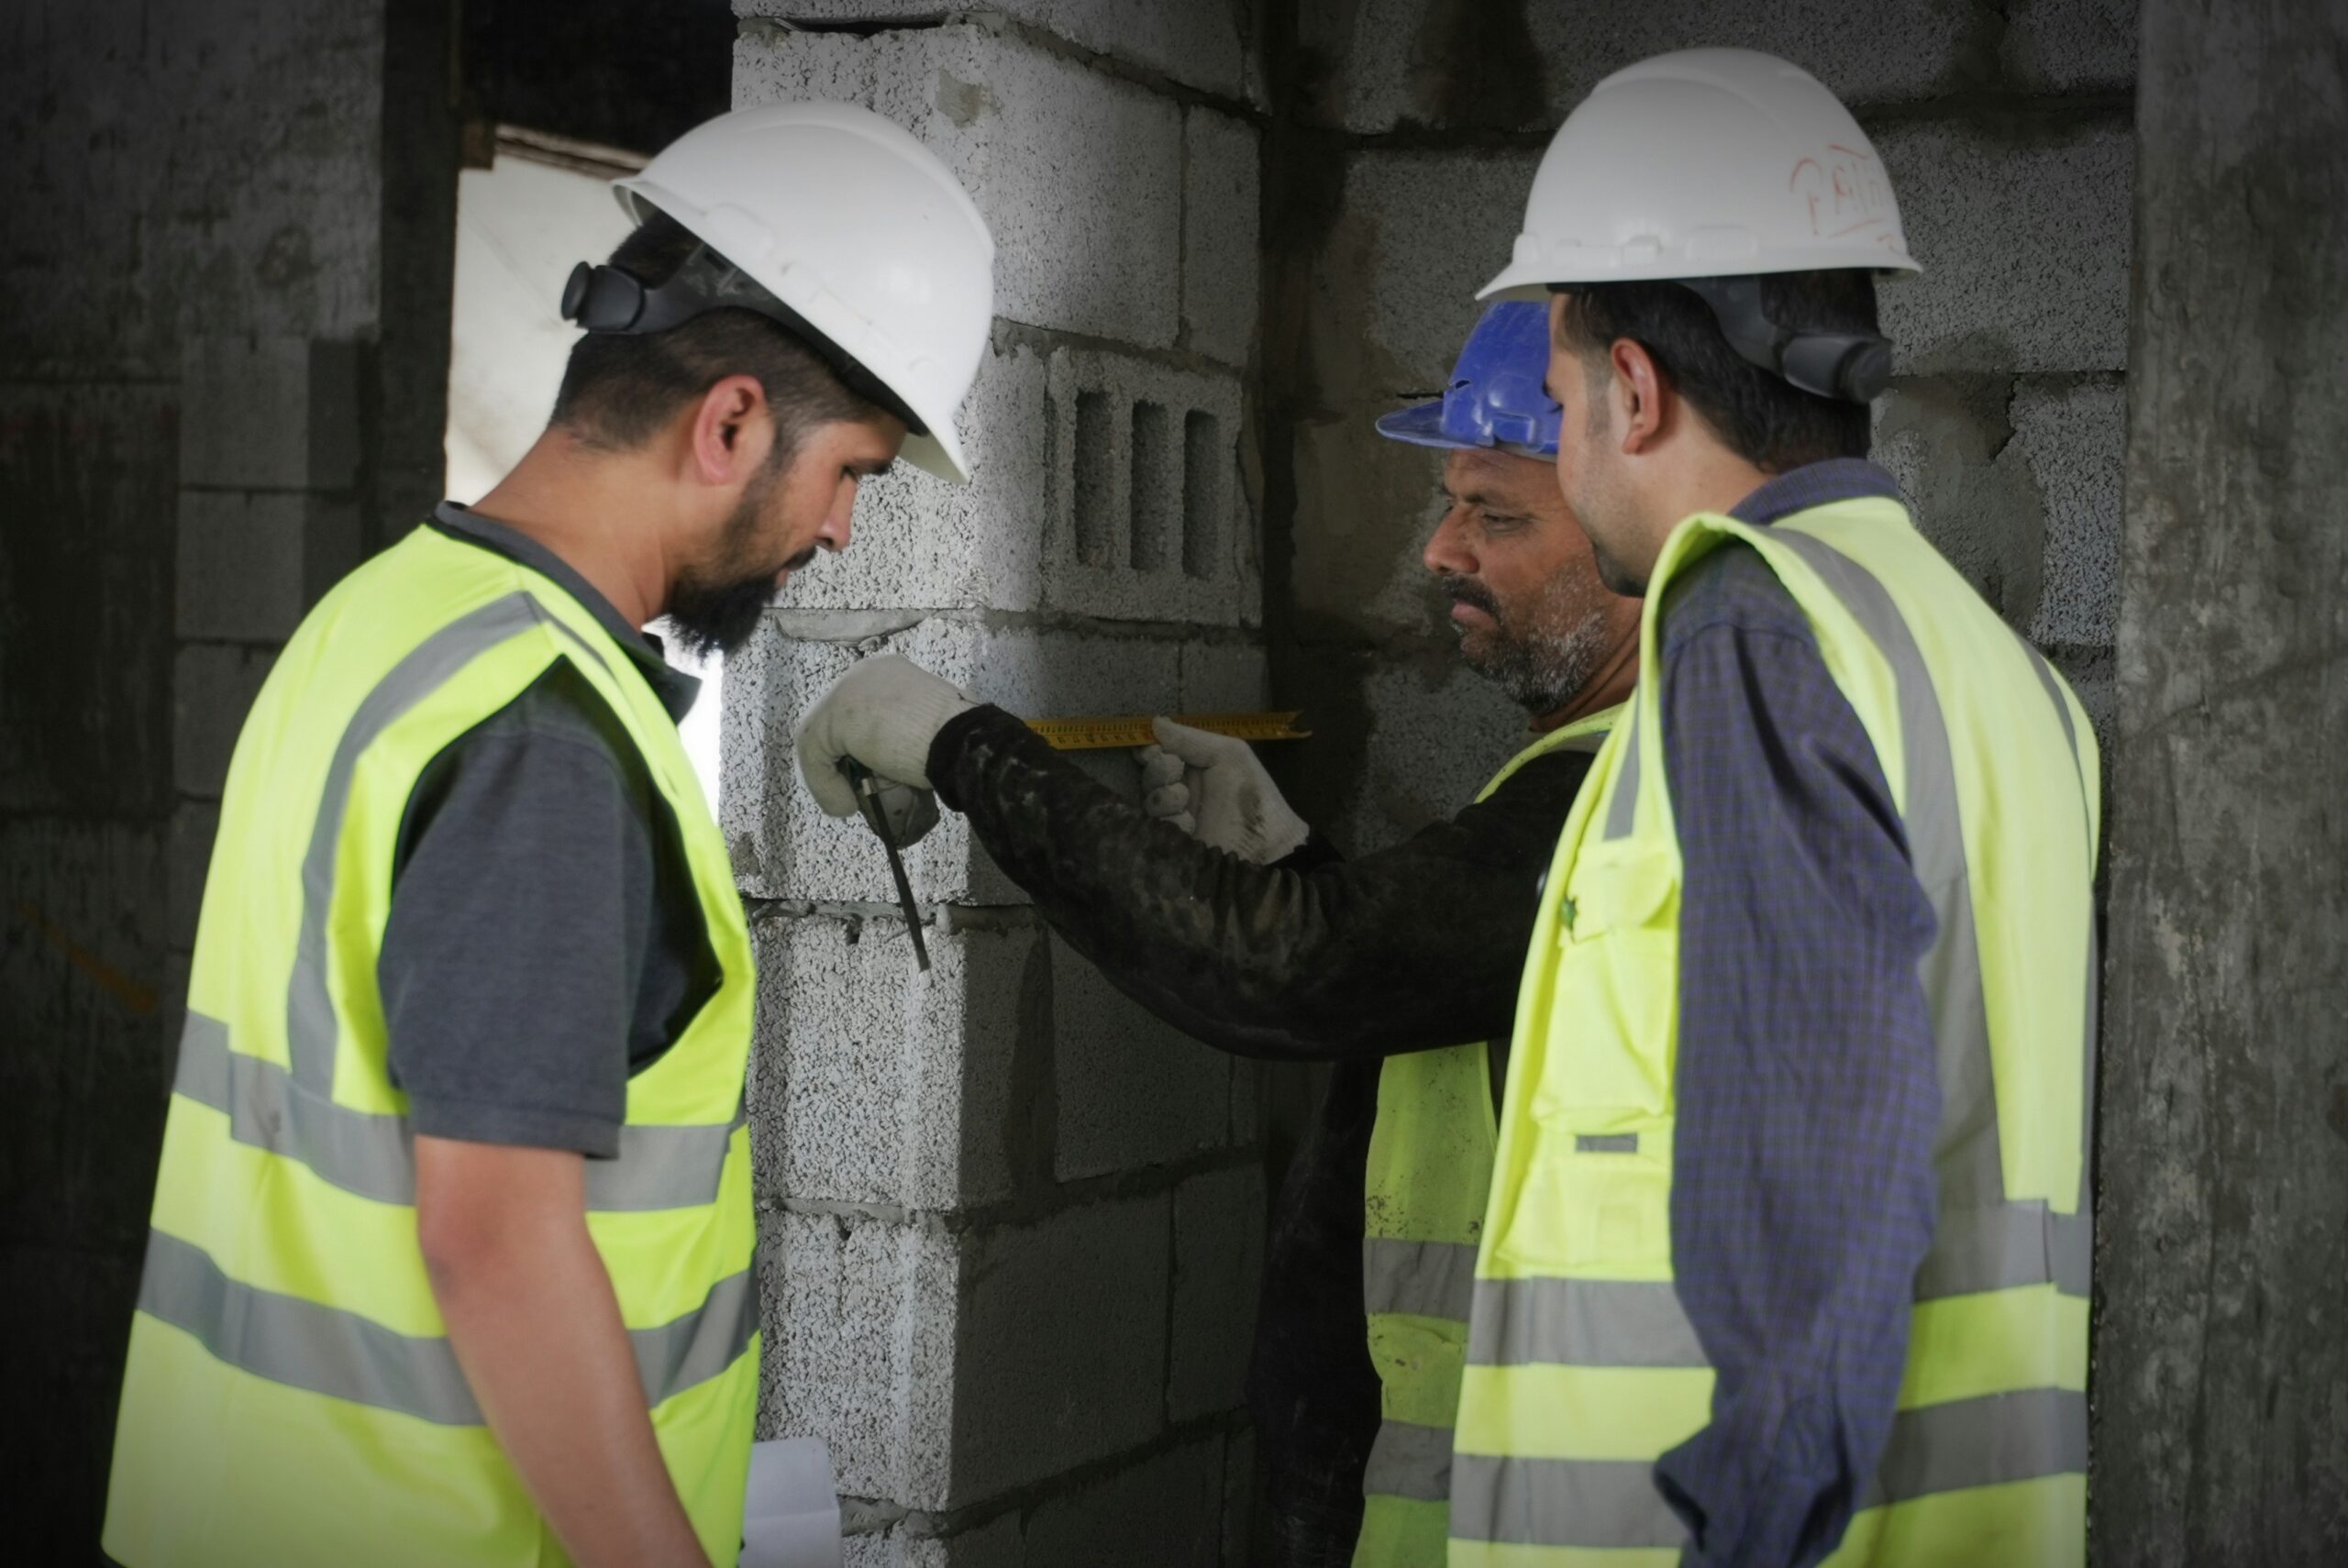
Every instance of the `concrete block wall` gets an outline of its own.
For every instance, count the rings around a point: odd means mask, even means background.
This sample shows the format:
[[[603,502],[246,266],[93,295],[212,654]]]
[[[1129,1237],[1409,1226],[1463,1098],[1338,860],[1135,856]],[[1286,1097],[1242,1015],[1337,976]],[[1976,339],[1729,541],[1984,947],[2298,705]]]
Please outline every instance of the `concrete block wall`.
[[[1521,715],[1456,666],[1456,646],[1417,558],[1440,513],[1434,458],[1378,438],[1369,422],[1401,401],[1440,387],[1478,308],[1471,294],[1506,259],[1534,170],[1554,127],[1604,74],[1655,51],[1703,45],[1758,47],[1804,64],[1849,103],[1887,162],[1924,277],[1882,288],[1884,320],[1899,347],[1897,382],[1878,407],[1877,457],[1902,479],[1924,527],[2014,624],[2049,651],[2109,733],[2124,381],[2135,12],[2132,0],[2047,0],[1995,8],[1960,0],[1818,0],[1768,6],[1680,0],[1638,8],[1526,4],[1462,6],[1428,0],[1300,0],[1277,79],[1299,83],[1270,152],[1267,289],[1301,310],[1286,350],[1265,364],[1268,489],[1291,502],[1267,518],[1279,591],[1268,611],[1272,674],[1286,701],[1312,707],[1317,743],[1282,775],[1297,802],[1350,849],[1375,847],[1452,812],[1519,741]]]
[[[875,0],[741,0],[737,104],[814,95],[866,103],[906,126],[949,163],[987,217],[998,244],[996,326],[964,418],[972,483],[959,490],[903,471],[868,488],[850,549],[802,573],[725,675],[721,812],[762,962],[760,1037],[752,1079],[768,1351],[761,1434],[817,1433],[830,1442],[847,1513],[851,1565],[1213,1564],[1244,1561],[1254,1458],[1239,1406],[1267,1208],[1254,1071],[1157,1023],[1056,937],[952,814],[906,857],[934,967],[918,975],[879,845],[860,825],[825,819],[803,796],[790,743],[798,716],[856,658],[895,650],[1014,712],[1032,716],[1257,708],[1266,700],[1252,381],[1257,306],[1260,105],[1245,6],[1032,0],[969,11]],[[1110,789],[1136,790],[1131,757],[1102,752],[1079,760]]]

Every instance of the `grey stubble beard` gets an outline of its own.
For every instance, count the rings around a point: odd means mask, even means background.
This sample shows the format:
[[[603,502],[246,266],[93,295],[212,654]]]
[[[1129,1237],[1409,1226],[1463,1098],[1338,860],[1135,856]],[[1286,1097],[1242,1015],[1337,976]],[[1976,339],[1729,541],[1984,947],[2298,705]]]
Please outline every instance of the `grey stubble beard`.
[[[1563,576],[1551,580],[1529,617],[1530,629],[1519,634],[1504,624],[1498,624],[1484,652],[1463,655],[1472,669],[1496,683],[1511,699],[1536,716],[1553,712],[1576,698],[1595,673],[1604,650],[1605,621],[1603,602],[1595,586]]]

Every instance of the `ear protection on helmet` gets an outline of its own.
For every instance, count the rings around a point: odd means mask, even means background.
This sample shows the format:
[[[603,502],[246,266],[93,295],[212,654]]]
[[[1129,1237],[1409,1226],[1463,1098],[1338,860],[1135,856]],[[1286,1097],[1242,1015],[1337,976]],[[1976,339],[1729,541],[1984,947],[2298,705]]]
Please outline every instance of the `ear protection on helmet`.
[[[1730,345],[1748,361],[1815,395],[1860,403],[1871,402],[1888,388],[1892,368],[1890,341],[1873,335],[1802,331],[1770,320],[1762,305],[1760,276],[1750,274],[1675,280],[1706,302]]]
[[[698,246],[668,281],[650,288],[632,274],[607,264],[577,263],[565,285],[560,306],[562,316],[591,333],[637,336],[665,331],[708,311],[723,308],[749,309],[782,326],[815,352],[851,391],[899,418],[913,436],[928,434],[922,422],[894,392],[759,285],[703,246]]]

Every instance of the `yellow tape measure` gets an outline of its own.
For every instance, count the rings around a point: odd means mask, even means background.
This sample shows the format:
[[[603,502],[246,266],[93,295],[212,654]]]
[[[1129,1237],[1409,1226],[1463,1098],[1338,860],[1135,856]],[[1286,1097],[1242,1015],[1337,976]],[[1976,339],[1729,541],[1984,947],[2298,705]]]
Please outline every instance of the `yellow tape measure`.
[[[1146,746],[1156,743],[1151,714],[1034,719],[1025,722],[1056,749],[1064,750]],[[1293,726],[1301,711],[1171,715],[1173,721],[1191,727],[1253,742],[1297,740],[1310,737],[1311,733]]]

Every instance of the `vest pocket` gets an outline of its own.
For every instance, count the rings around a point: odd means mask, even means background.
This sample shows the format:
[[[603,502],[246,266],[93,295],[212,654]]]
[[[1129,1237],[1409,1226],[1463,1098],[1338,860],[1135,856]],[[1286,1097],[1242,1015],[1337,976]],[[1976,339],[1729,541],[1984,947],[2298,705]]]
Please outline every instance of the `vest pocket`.
[[[1667,1114],[1676,1052],[1678,878],[1676,856],[1659,850],[1583,864],[1572,875],[1554,954],[1555,974],[1547,993],[1544,1066],[1529,1109],[1545,1128],[1569,1135],[1606,1135],[1634,1131],[1636,1121]]]
[[[1575,869],[1568,883],[1569,920],[1561,910],[1552,984],[1547,988],[1541,1070],[1528,1106],[1537,1131],[1530,1180],[1542,1192],[1554,1254],[1544,1261],[1561,1273],[1597,1272],[1634,1278],[1661,1277],[1669,1265],[1668,1204],[1677,1002],[1678,866],[1667,848],[1610,854],[1598,850]]]

